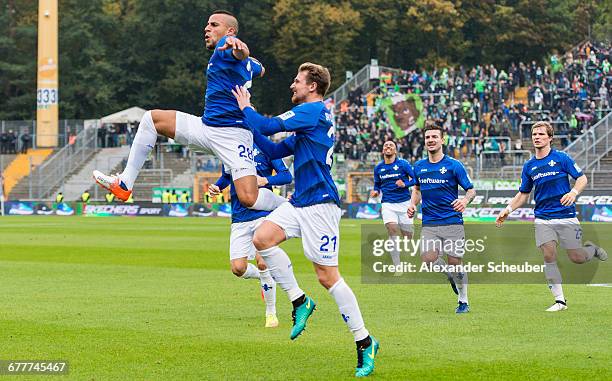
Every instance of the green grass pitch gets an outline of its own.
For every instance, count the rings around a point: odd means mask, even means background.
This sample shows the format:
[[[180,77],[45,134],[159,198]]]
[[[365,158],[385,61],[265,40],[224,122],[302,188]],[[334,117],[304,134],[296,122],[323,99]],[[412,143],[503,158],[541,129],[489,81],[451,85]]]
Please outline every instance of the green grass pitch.
[[[36,217],[0,217],[0,359],[64,359],[70,361],[70,373],[57,379],[94,380],[191,380],[218,379],[307,380],[352,379],[356,358],[353,340],[328,292],[318,284],[310,263],[303,257],[299,239],[283,244],[291,258],[300,284],[319,303],[305,333],[294,342],[289,340],[290,306],[283,291],[277,292],[280,328],[264,329],[264,308],[257,281],[237,279],[229,270],[228,250],[229,220],[221,219]],[[340,271],[357,296],[368,328],[382,343],[372,380],[612,380],[612,288],[565,285],[570,309],[561,313],[544,313],[553,300],[543,280],[541,285],[470,285],[471,313],[460,317],[454,313],[455,297],[448,285],[362,285],[360,281],[360,220],[342,220]],[[35,376],[18,376],[13,379],[41,379]]]

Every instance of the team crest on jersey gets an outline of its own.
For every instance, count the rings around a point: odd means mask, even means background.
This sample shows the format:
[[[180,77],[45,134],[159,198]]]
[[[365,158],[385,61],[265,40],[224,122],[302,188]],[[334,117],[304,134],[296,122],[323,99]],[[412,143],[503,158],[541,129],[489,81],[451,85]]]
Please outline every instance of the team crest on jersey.
[[[557,164],[554,160],[550,159],[552,160],[548,163],[549,165],[549,166],[553,167]]]
[[[441,174],[443,174],[447,172],[447,170],[443,165],[442,169],[441,167],[440,170],[439,170]]]
[[[254,148],[253,151],[253,157],[257,156],[260,152],[257,148]]]
[[[399,167],[396,165],[394,165],[393,168],[394,170],[398,170]]]
[[[295,116],[295,114],[294,112],[290,110],[278,116],[281,120],[285,121],[289,119],[294,116]]]

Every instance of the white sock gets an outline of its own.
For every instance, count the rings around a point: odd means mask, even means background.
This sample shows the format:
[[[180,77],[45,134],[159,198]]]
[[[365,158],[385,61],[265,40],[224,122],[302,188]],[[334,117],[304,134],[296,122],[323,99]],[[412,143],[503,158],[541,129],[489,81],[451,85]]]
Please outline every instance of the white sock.
[[[258,196],[255,204],[248,209],[260,210],[267,211],[276,209],[282,203],[288,201],[284,197],[277,195],[269,189],[265,188],[259,188]]]
[[[549,288],[554,296],[555,300],[565,301],[565,299],[562,288],[562,277],[556,262],[549,263],[545,262],[545,267],[544,272]]]
[[[125,169],[119,176],[128,189],[132,189],[135,181],[149,153],[156,144],[157,134],[151,115],[151,111],[147,111],[142,118],[132,144]]]
[[[458,292],[458,302],[464,303],[468,303],[468,298],[467,294],[468,288],[468,274],[465,272],[454,272],[450,274],[455,282]]]
[[[298,285],[297,281],[294,275],[292,265],[290,260],[286,253],[282,249],[277,246],[275,246],[258,252],[262,256],[271,275],[275,281],[287,294],[290,301],[293,301],[305,294]]]
[[[353,334],[356,342],[368,337],[369,333],[365,326],[358,304],[357,300],[351,289],[346,283],[342,277],[329,290],[329,292],[334,298],[337,304],[343,319]]]
[[[276,283],[273,279],[268,269],[260,271],[260,281],[266,306],[266,314],[276,314]]]
[[[241,278],[246,279],[260,279],[260,273],[258,269],[254,264],[248,263],[247,268],[245,272],[241,277]]]
[[[401,264],[400,253],[397,249],[397,248],[394,247],[392,251],[391,249],[390,255],[393,263],[396,267],[400,265]],[[389,239],[396,241],[396,236],[389,236]]]
[[[586,246],[581,249],[586,253],[586,258],[585,256],[586,262],[587,262],[591,260],[594,256],[596,252],[597,248],[594,246]]]

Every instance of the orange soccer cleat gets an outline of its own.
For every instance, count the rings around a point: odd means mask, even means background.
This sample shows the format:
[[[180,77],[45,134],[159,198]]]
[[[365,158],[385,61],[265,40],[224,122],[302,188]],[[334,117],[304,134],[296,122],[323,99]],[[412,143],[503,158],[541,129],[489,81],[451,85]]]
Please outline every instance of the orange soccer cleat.
[[[114,175],[106,175],[101,172],[97,170],[93,170],[93,178],[99,185],[108,190],[118,199],[125,202],[127,200],[128,200],[132,192],[131,190],[128,190],[118,176]]]

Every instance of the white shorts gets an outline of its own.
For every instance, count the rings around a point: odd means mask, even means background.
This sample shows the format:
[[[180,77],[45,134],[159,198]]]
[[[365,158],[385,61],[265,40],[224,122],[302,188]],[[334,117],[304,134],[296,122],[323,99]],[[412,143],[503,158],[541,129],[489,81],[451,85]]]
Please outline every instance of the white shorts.
[[[298,237],[302,237],[302,243],[305,256],[311,261],[318,264],[328,266],[337,266],[340,240],[339,231],[339,225],[341,214],[341,210],[337,205],[332,203],[318,204],[306,207],[296,208],[290,202],[285,202],[267,216],[266,220],[273,222],[284,230],[287,239]]]
[[[395,223],[399,225],[402,231],[406,231],[413,232],[413,218],[409,218],[407,214],[407,209],[410,204],[410,200],[399,203],[385,203],[387,202],[381,204],[381,211],[382,217],[384,224],[391,223]]]
[[[464,227],[461,223],[454,225],[423,226],[421,232],[421,254],[430,251],[438,251],[438,253],[444,253],[450,256],[458,258],[463,258],[465,251],[465,234]]]
[[[582,231],[578,218],[573,218],[557,219],[545,220],[536,218],[534,223],[535,229],[536,246],[539,247],[544,244],[551,241],[559,242],[560,245],[565,249],[576,249],[582,247]]]
[[[225,171],[231,174],[233,181],[248,175],[256,175],[256,171],[253,159],[253,139],[252,132],[244,128],[232,127],[213,127],[205,125],[200,117],[177,111],[176,116],[176,124],[175,141],[180,144],[185,145],[194,150],[213,154],[221,160],[225,167]]]
[[[264,220],[265,216],[255,220],[231,224],[230,245],[230,260],[238,259],[246,257],[249,261],[255,259],[256,251],[253,241],[254,232]]]

